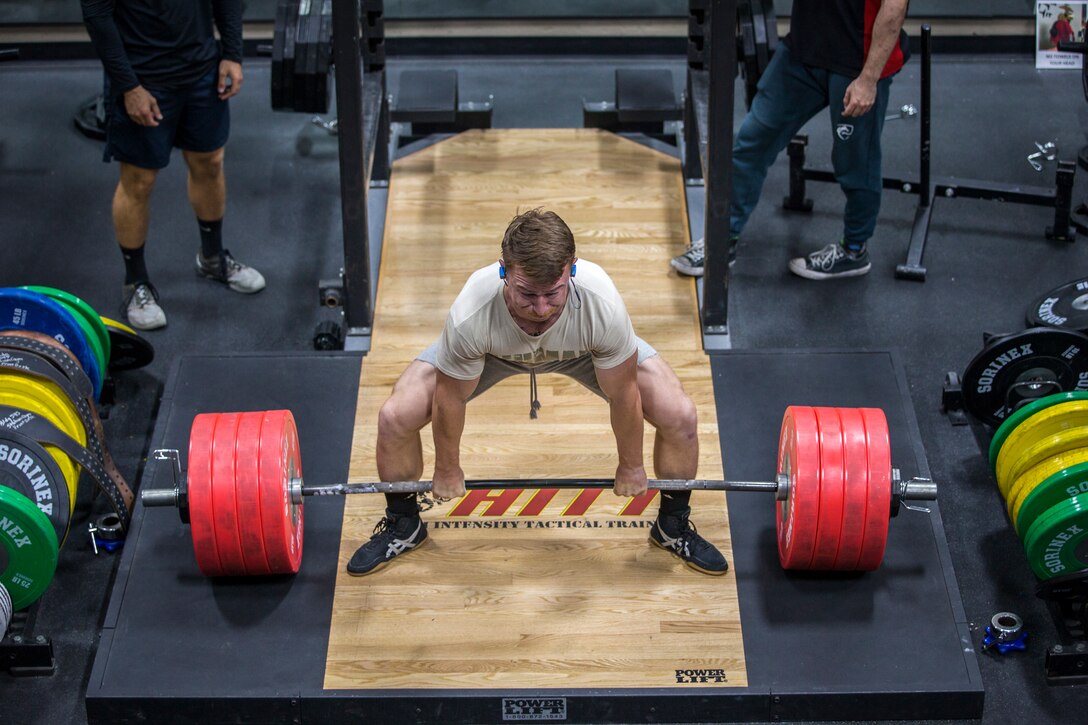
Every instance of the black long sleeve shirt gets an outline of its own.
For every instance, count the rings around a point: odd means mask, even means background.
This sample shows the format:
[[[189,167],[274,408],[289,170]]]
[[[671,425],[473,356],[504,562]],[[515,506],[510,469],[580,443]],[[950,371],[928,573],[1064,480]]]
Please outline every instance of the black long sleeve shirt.
[[[84,21],[93,44],[104,65],[114,92],[122,93],[141,85],[156,88],[174,88],[183,87],[199,79],[222,59],[242,62],[242,0],[81,0]],[[212,23],[219,30],[221,41],[216,41]]]

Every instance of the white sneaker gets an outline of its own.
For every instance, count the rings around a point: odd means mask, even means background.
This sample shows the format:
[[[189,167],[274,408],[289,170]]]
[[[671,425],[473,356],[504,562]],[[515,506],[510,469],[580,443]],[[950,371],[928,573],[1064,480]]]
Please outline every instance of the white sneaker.
[[[258,292],[266,286],[265,278],[257,270],[234,259],[228,250],[224,250],[218,258],[206,259],[199,251],[196,260],[196,268],[199,275],[227,284],[230,289],[241,293],[250,294]]]
[[[126,314],[129,324],[134,328],[141,330],[152,330],[165,327],[167,323],[164,312],[157,302],[157,292],[149,282],[139,282],[132,285],[124,285],[123,290],[123,296],[126,307]]]

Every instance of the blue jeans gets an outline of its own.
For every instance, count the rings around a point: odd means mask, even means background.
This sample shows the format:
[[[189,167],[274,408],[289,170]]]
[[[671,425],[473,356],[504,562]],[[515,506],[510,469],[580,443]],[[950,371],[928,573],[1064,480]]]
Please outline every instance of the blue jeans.
[[[846,197],[843,238],[847,244],[862,245],[873,235],[881,202],[882,180],[880,139],[890,92],[891,76],[878,81],[875,105],[862,117],[846,118],[842,116],[843,98],[852,78],[825,70],[806,66],[793,59],[785,43],[780,43],[758,86],[758,91],[735,139],[733,150],[733,182],[731,202],[731,234],[739,236],[759,200],[768,169],[805,123],[825,108],[829,108],[833,137],[832,162],[835,176]]]

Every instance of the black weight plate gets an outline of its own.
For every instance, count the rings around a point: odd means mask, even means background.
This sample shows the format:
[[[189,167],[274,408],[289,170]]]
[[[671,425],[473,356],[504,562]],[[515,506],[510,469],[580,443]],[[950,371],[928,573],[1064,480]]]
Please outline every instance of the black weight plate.
[[[295,28],[293,78],[293,88],[292,107],[295,111],[304,112],[306,108],[306,70],[307,48],[308,43],[307,36],[310,22],[309,17],[309,10],[310,0],[302,0],[295,23]]]
[[[737,4],[738,24],[738,31],[741,41],[738,45],[738,55],[737,62],[745,82],[745,98],[747,107],[750,108],[757,90],[757,85],[760,75],[760,70],[757,58],[755,31],[751,5],[747,2],[741,2]]]
[[[773,0],[763,0],[763,19],[766,25],[767,41],[767,45],[769,56],[772,56],[778,45],[778,28],[777,15]]]
[[[968,365],[961,380],[965,409],[979,420],[996,427],[1022,404],[1047,395],[1076,390],[1088,390],[1088,336],[1074,331],[1055,328],[1036,327],[1015,334],[994,338]]]
[[[318,48],[317,73],[317,97],[316,104],[318,108],[317,112],[323,114],[328,113],[330,102],[330,89],[332,85],[332,0],[324,0],[321,18],[321,29]]]
[[[318,52],[321,41],[321,32],[322,24],[321,11],[323,4],[323,0],[311,0],[310,18],[310,26],[308,30],[308,36],[306,70],[307,79],[306,88],[306,111],[310,113],[318,112],[317,96],[318,76]]]
[[[1088,334],[1088,278],[1082,278],[1060,286],[1042,296],[1029,306],[1027,314],[1027,321],[1030,326],[1047,326],[1073,330]]]
[[[298,28],[299,2],[295,0],[288,5],[285,25],[284,48],[282,71],[282,97],[284,109],[294,110],[294,77],[296,57],[295,53]]]
[[[71,497],[64,477],[52,456],[37,442],[13,430],[0,429],[0,485],[19,492],[25,496],[45,514],[54,528],[58,542],[63,543],[67,534],[71,511]]]
[[[755,42],[756,58],[758,70],[757,79],[762,76],[770,61],[770,51],[768,45],[765,0],[750,0],[750,11],[752,15],[753,29]]]
[[[277,4],[275,17],[272,49],[270,99],[273,110],[280,110],[286,107],[283,91],[284,81],[283,77],[284,51],[287,17],[287,10],[290,3],[282,0]]]
[[[320,15],[322,0],[310,0],[310,5],[305,32],[306,43],[303,70],[304,79],[303,90],[304,111],[312,114],[315,110],[317,47],[321,22]]]
[[[294,106],[296,111],[308,112],[310,107],[309,99],[310,93],[310,83],[312,79],[312,70],[309,65],[311,59],[312,33],[312,19],[311,10],[315,0],[303,0],[300,10],[298,24],[298,31],[295,48],[295,97]]]
[[[146,366],[154,360],[154,346],[134,330],[126,325],[107,318],[102,318],[110,337],[111,345],[111,354],[109,365],[110,371],[120,371],[137,369]]]
[[[324,0],[312,0],[310,7],[310,42],[306,50],[308,58],[306,62],[307,74],[306,109],[307,113],[324,113],[319,98],[321,86],[319,65],[321,56],[321,47],[324,43],[321,33],[325,22],[320,10],[324,7]]]

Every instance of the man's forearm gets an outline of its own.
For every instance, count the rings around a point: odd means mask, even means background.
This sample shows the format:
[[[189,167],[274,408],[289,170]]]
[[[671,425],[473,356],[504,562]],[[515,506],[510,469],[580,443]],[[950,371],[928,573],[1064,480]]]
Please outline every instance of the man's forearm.
[[[437,386],[433,403],[432,420],[432,431],[435,447],[435,462],[436,470],[447,470],[459,467],[459,459],[460,443],[465,424],[467,403],[458,395],[440,382]]]
[[[908,4],[907,0],[885,0],[882,4],[875,19],[869,51],[860,76],[875,83],[880,77],[894,48],[898,45],[901,31],[904,22]]]
[[[644,465],[643,450],[644,422],[640,398],[636,395],[623,398],[610,398],[610,420],[616,441],[619,465],[629,467],[636,467]]]

